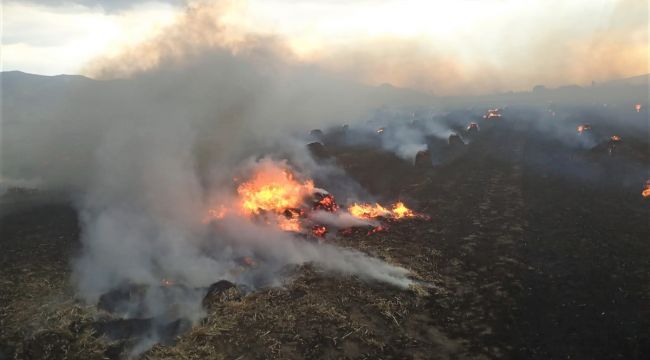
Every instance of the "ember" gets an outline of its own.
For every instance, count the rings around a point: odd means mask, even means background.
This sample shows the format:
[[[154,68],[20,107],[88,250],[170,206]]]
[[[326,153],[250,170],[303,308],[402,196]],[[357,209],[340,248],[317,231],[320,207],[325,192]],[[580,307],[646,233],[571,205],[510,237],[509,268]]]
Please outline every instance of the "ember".
[[[649,198],[650,196],[650,179],[647,179],[645,183],[645,188],[641,193],[644,198]]]
[[[175,285],[175,282],[173,280],[165,278],[164,277],[161,281],[161,286],[165,287],[169,287]]]
[[[582,124],[577,126],[577,130],[579,134],[582,134],[583,132],[591,130],[591,125],[587,124]]]
[[[245,256],[240,259],[240,261],[241,265],[249,267],[253,267],[257,266],[257,264],[253,258],[254,257],[249,256]]]
[[[497,108],[495,109],[488,109],[486,113],[483,116],[484,119],[500,118],[502,115],[500,111],[501,110]]]
[[[316,237],[320,237],[320,238],[324,237],[327,233],[328,231],[326,227],[322,225],[314,225],[312,228],[312,234]]]
[[[315,199],[313,206],[313,210],[321,210],[331,212],[337,211],[339,207],[334,198],[331,194],[323,193],[317,193],[314,195]]]
[[[608,142],[608,152],[611,157],[616,149],[616,145],[621,142],[621,137],[617,136],[618,135],[615,135],[611,136],[609,141]]]
[[[375,234],[381,232],[387,231],[388,228],[385,226],[379,225],[372,228],[372,229],[368,231],[367,235],[370,235]]]
[[[478,132],[480,129],[478,124],[474,122],[472,122],[466,127],[467,132]]]

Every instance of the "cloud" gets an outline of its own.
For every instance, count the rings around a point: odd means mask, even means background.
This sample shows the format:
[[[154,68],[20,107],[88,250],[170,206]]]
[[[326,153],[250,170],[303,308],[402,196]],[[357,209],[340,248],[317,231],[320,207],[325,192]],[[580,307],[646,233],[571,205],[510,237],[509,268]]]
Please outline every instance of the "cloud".
[[[176,6],[180,6],[184,4],[185,0],[28,0],[21,3],[24,3],[52,7],[58,7],[76,5],[92,8],[100,8],[109,12],[113,12],[125,10],[141,4],[154,3],[163,3]],[[9,0],[8,3],[14,2]]]

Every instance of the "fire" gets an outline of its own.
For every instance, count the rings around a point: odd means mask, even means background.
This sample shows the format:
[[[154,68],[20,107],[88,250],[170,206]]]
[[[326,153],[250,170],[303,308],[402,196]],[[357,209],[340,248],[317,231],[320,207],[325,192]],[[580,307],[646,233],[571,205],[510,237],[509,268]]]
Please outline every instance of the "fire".
[[[281,230],[291,232],[301,232],[302,230],[301,224],[299,218],[294,218],[278,217],[277,225]]]
[[[479,131],[479,125],[477,123],[473,122],[472,122],[467,126],[466,130],[469,131]]]
[[[614,142],[618,142],[621,141],[621,137],[616,135],[614,135],[610,137],[610,141]]]
[[[315,193],[315,201],[313,205],[313,210],[322,210],[330,212],[336,212],[339,207],[334,198],[331,194]]]
[[[483,117],[485,119],[500,118],[502,115],[499,108],[494,108],[496,109],[488,109]]]
[[[645,183],[645,188],[642,192],[642,196],[645,198],[646,198],[650,197],[650,179],[647,179]]]
[[[322,225],[314,225],[312,228],[312,235],[314,235],[316,237],[324,237],[327,233],[328,231],[326,227]]]
[[[419,217],[426,218],[426,216],[417,214],[406,206],[403,202],[400,201],[392,205],[389,209],[379,204],[359,204],[355,203],[348,208],[348,212],[355,217],[368,219],[381,217],[393,219],[399,219],[415,217]]]
[[[385,130],[386,129],[382,127],[376,130],[377,135],[378,134],[382,134]]]
[[[266,211],[281,214],[287,209],[294,208],[299,208],[307,196],[312,194],[314,190],[314,186],[313,181],[309,180],[302,183],[294,179],[293,174],[288,171],[274,167],[269,167],[257,173],[251,180],[240,185],[237,189],[237,191],[241,199],[241,207],[246,214],[258,214]]]
[[[397,203],[393,205],[392,212],[393,216],[397,219],[400,219],[406,217],[411,217],[415,216],[414,212],[406,207],[404,203],[402,202],[397,202]]]
[[[378,204],[359,204],[355,203],[348,208],[348,212],[352,215],[359,218],[372,218],[386,216],[390,214],[389,210]]]
[[[577,125],[577,129],[578,133],[582,134],[583,132],[591,130],[591,125],[587,124],[582,124],[578,126]]]
[[[636,112],[639,113],[641,111],[642,105],[640,104],[636,104],[635,107]]]
[[[376,234],[377,233],[387,231],[388,229],[387,227],[382,225],[378,225],[369,230],[367,234],[368,235]]]

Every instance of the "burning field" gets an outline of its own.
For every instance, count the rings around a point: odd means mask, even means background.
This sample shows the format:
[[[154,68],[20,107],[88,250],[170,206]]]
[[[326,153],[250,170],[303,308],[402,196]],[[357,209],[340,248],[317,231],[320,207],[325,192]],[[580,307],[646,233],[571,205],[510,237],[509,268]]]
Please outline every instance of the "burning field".
[[[2,356],[8,358],[118,358],[138,356],[149,358],[330,358],[428,358],[433,350],[440,358],[561,357],[594,358],[603,354],[640,359],[650,348],[644,329],[648,328],[648,246],[649,184],[640,177],[636,161],[648,161],[642,141],[621,129],[617,139],[603,134],[614,130],[604,122],[578,126],[579,135],[602,132],[601,143],[591,149],[564,145],[557,139],[540,136],[523,114],[510,110],[498,121],[459,127],[459,145],[442,137],[440,145],[458,148],[441,162],[416,165],[412,160],[389,157],[380,143],[344,143],[333,129],[319,133],[327,157],[312,161],[260,157],[234,169],[192,214],[194,245],[166,251],[168,258],[148,258],[156,265],[136,268],[149,271],[139,277],[111,266],[119,258],[109,258],[109,264],[84,263],[89,245],[82,242],[93,214],[81,214],[64,199],[41,191],[12,190],[3,196],[2,308]],[[108,281],[106,271],[114,278],[127,273],[122,282]],[[94,295],[80,298],[79,286]],[[127,219],[120,218],[122,226],[135,226]],[[193,260],[179,267],[179,257]],[[382,137],[397,130],[387,126]],[[135,244],[126,251],[141,251]],[[576,130],[567,124],[567,135]]]
[[[638,42],[647,29],[628,37],[614,20],[612,38],[588,34],[595,25],[560,44],[541,32],[519,31],[544,46],[503,48],[513,42],[467,38],[469,24],[492,39],[507,39],[514,25],[527,28],[518,15],[504,21],[501,1],[473,12],[461,5],[449,16],[391,14],[408,6],[349,5],[356,11],[333,11],[339,2],[284,2],[285,11],[257,1],[59,2],[55,5],[9,1],[8,9],[31,19],[9,23],[8,54],[20,62],[29,57],[55,71],[60,61],[47,55],[53,42],[64,44],[61,59],[68,61],[104,40],[123,29],[124,42],[84,64],[86,75],[41,76],[16,71],[0,72],[2,117],[0,195],[0,359],[588,359],[643,359],[650,353],[650,161],[648,131],[648,75],[613,80],[647,63],[647,47]],[[586,19],[603,17],[583,3],[576,22],[552,12],[539,19],[567,22],[548,31],[573,28]],[[52,23],[65,34],[87,28],[78,44],[32,28]],[[632,12],[636,32],[639,8],[614,6],[611,13]],[[303,11],[308,11],[336,22],[318,25]],[[436,27],[420,39],[420,25]],[[455,31],[459,41],[437,41]],[[485,44],[484,50],[474,53],[467,44]],[[90,10],[102,17],[76,20]],[[530,14],[556,7],[540,3]],[[297,37],[282,32],[307,26]],[[358,38],[336,30],[349,25]],[[152,35],[138,34],[140,27],[151,27]],[[140,23],[160,15],[160,24]],[[290,15],[286,22],[265,17]]]

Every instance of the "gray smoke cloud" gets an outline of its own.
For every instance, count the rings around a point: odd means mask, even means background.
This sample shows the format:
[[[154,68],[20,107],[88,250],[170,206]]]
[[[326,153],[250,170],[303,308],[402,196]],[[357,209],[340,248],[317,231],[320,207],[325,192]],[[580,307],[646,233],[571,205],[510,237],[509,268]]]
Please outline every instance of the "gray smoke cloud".
[[[252,287],[281,285],[284,278],[283,269],[288,265],[310,263],[336,274],[355,275],[364,280],[385,282],[402,288],[409,285],[408,271],[357,251],[304,240],[248,218],[233,216],[218,222],[203,221],[212,199],[233,194],[232,177],[256,159],[272,153],[279,160],[287,158],[305,177],[337,179],[345,199],[362,196],[358,184],[346,179],[345,173],[333,164],[316,164],[296,134],[307,134],[311,128],[353,121],[385,100],[374,93],[375,89],[332,77],[312,68],[284,64],[261,44],[254,53],[235,54],[225,49],[206,50],[181,63],[163,61],[159,67],[136,74],[125,80],[96,81],[72,77],[55,78],[54,89],[31,87],[43,100],[19,96],[21,84],[12,82],[10,73],[4,85],[12,89],[3,99],[3,179],[34,179],[48,187],[68,190],[73,194],[80,212],[83,250],[74,264],[73,279],[81,296],[93,303],[105,292],[130,284],[144,284],[156,289],[165,278],[192,289],[204,289],[212,283],[224,279]],[[189,291],[173,296],[182,309],[177,315],[195,322],[201,317],[200,292]],[[165,303],[155,294],[144,298],[150,317],[165,313]],[[256,260],[257,267],[242,272],[238,260],[248,255]],[[260,57],[266,59],[260,67]]]

